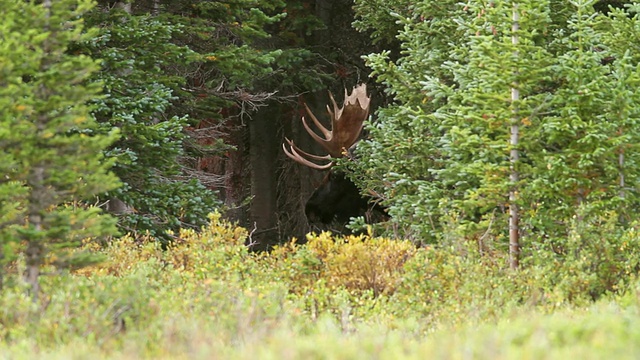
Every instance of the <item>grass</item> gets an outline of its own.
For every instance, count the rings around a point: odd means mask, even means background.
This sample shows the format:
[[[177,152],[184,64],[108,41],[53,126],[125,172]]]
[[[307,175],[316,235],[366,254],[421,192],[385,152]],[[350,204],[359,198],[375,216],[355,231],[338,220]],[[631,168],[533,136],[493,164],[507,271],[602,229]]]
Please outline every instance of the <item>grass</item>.
[[[16,278],[0,296],[0,359],[143,359],[566,359],[637,358],[640,353],[639,287],[631,275],[624,291],[602,296],[596,302],[571,292],[572,299],[565,298],[547,284],[534,267],[516,274],[505,273],[499,261],[486,262],[477,257],[465,257],[435,249],[413,250],[401,244],[384,240],[352,238],[345,242],[327,235],[311,236],[307,247],[286,246],[268,255],[249,254],[243,246],[244,231],[214,218],[211,226],[200,234],[181,232],[182,242],[164,252],[152,242],[140,243],[126,237],[101,250],[110,260],[104,264],[72,273],[42,278],[44,294],[40,303],[33,305]]]
[[[238,326],[223,326],[214,318],[195,316],[184,317],[180,314],[159,318],[156,327],[131,331],[110,342],[102,343],[96,338],[83,339],[78,337],[66,342],[44,348],[32,339],[24,339],[2,347],[2,357],[14,359],[78,359],[91,358],[134,359],[140,358],[171,359],[415,359],[564,359],[571,357],[582,359],[636,359],[640,351],[640,321],[636,310],[623,309],[611,304],[599,304],[590,309],[566,311],[558,314],[544,315],[533,312],[493,323],[440,329],[433,332],[417,334],[399,324],[392,325],[373,322],[358,323],[345,331],[343,325],[332,316],[324,316],[308,324],[300,324],[301,319],[286,318],[275,320],[254,322],[248,313],[238,315]]]

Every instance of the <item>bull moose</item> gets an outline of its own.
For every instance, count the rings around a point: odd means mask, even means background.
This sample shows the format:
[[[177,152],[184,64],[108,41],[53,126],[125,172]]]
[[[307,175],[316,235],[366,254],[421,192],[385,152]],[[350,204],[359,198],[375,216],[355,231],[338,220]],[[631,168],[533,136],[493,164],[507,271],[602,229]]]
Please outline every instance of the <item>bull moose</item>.
[[[339,107],[330,91],[329,96],[332,107],[327,104],[327,111],[330,117],[331,125],[331,130],[326,129],[309,108],[307,104],[303,103],[306,112],[321,135],[312,130],[305,117],[302,117],[302,123],[307,132],[328,154],[322,155],[315,155],[304,151],[297,147],[292,140],[285,138],[286,143],[282,144],[285,155],[302,165],[318,170],[329,170],[320,186],[316,188],[306,204],[305,211],[308,220],[313,223],[318,221],[324,224],[328,224],[335,221],[344,224],[352,217],[363,215],[369,208],[370,198],[362,195],[356,185],[348,178],[344,172],[332,169],[335,163],[335,159],[345,157],[359,140],[366,119],[369,114],[371,97],[367,95],[366,84],[355,86],[350,95],[345,88],[345,95],[343,105]]]

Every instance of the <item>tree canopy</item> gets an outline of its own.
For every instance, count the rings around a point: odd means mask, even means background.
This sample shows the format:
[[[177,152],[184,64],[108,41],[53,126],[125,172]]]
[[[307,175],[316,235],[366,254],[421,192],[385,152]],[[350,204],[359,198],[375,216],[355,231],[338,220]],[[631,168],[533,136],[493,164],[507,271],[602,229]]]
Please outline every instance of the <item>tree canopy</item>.
[[[378,118],[369,128],[371,137],[358,149],[363,159],[357,172],[367,174],[359,178],[363,187],[374,189],[388,206],[396,229],[419,242],[440,242],[451,232],[482,242],[492,238],[494,247],[504,245],[508,230],[506,219],[512,206],[519,206],[521,214],[520,233],[527,241],[527,251],[533,251],[534,244],[553,243],[568,236],[576,222],[600,223],[612,218],[623,228],[638,220],[634,209],[638,206],[637,179],[637,118],[639,108],[635,93],[638,78],[636,25],[639,19],[635,7],[608,8],[606,13],[594,9],[595,1],[500,1],[463,3],[422,1],[407,7],[393,1],[385,8],[401,26],[395,36],[403,48],[395,60],[385,51],[366,56],[374,78],[385,84],[395,103],[378,110]],[[359,13],[361,28],[377,28],[376,17]],[[511,143],[513,125],[519,126],[519,143]],[[509,153],[515,149],[520,157],[513,163]],[[517,172],[519,176],[515,183],[509,172]],[[510,200],[510,190],[518,196]],[[515,89],[519,98],[511,97]]]
[[[95,29],[84,28],[82,17],[92,6],[88,1],[63,0],[43,3],[3,1],[2,6],[7,15],[0,26],[3,41],[0,46],[0,144],[3,148],[1,168],[3,175],[0,185],[0,198],[3,209],[1,232],[4,260],[11,260],[15,254],[22,254],[26,262],[25,279],[30,285],[34,299],[38,297],[40,268],[45,264],[52,264],[60,268],[72,268],[88,264],[95,260],[89,253],[70,251],[80,246],[82,240],[116,234],[115,223],[111,217],[102,215],[99,208],[90,204],[96,200],[96,196],[117,187],[120,183],[110,169],[114,163],[105,159],[102,151],[116,140],[118,132],[112,129],[101,133],[91,111],[90,102],[100,97],[101,84],[89,78],[99,67],[96,61],[86,56],[68,53],[72,44],[95,38]]]
[[[33,115],[29,98],[87,115],[87,123],[63,125],[81,118],[57,112],[46,114],[57,127],[51,141],[78,141],[76,147],[97,158],[82,171],[107,176],[101,185],[41,204],[88,209],[95,203],[117,216],[121,232],[152,235],[170,243],[180,228],[200,229],[211,211],[220,210],[274,244],[309,230],[301,205],[316,180],[302,170],[292,170],[279,150],[285,133],[300,133],[301,95],[318,109],[324,100],[311,92],[325,88],[341,90],[370,77],[375,111],[352,160],[340,163],[364,194],[384,203],[390,218],[376,229],[420,243],[444,244],[457,237],[477,242],[482,249],[523,248],[529,255],[538,248],[556,250],[583,224],[610,224],[621,232],[636,224],[637,190],[638,98],[637,7],[614,1],[497,1],[460,3],[453,1],[355,1],[346,14],[341,1],[247,1],[217,2],[148,0],[133,3],[101,1],[92,9],[81,1],[11,4],[12,14],[22,5],[34,12],[51,5],[61,9],[54,15],[73,19],[60,24],[87,24],[86,28],[58,24],[51,30],[39,22],[7,15],[5,44],[24,43],[13,50],[4,44],[3,80],[6,96],[2,148],[10,149],[44,118]],[[1,223],[6,230],[25,223],[30,184],[29,166],[37,166],[37,160],[19,160],[28,153],[5,151]],[[49,61],[65,68],[51,73],[40,54],[52,53]],[[64,152],[56,154],[65,165],[78,162]],[[46,33],[61,37],[53,45],[46,43]],[[106,169],[114,172],[122,186],[116,187]],[[37,149],[40,145],[21,140],[23,146]],[[65,166],[46,160],[47,166],[61,168]]]

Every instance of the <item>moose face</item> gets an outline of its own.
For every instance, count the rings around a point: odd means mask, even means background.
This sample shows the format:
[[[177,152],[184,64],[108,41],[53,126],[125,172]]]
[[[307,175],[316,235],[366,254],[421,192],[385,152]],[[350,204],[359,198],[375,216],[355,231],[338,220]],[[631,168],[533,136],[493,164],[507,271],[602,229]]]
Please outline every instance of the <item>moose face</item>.
[[[324,224],[328,224],[336,221],[343,224],[348,222],[351,217],[355,217],[361,215],[367,210],[368,204],[367,199],[363,198],[355,184],[342,172],[338,171],[330,171],[325,178],[323,182],[314,192],[307,202],[305,208],[305,213],[310,222],[320,222]]]
[[[319,221],[325,224],[335,221],[346,223],[350,217],[361,215],[367,208],[368,200],[361,196],[357,187],[344,173],[331,170],[334,164],[333,159],[343,157],[347,152],[359,139],[365,120],[368,116],[371,98],[366,94],[366,85],[362,84],[354,88],[349,96],[345,88],[345,100],[339,108],[330,92],[329,95],[333,108],[327,107],[327,111],[331,119],[331,131],[324,127],[305,103],[304,106],[308,115],[323,136],[319,135],[311,129],[303,116],[302,121],[303,125],[310,136],[326,150],[328,154],[320,156],[308,153],[300,149],[290,139],[285,139],[286,143],[283,143],[283,150],[288,157],[301,164],[317,170],[330,170],[321,186],[316,189],[306,204],[305,212],[309,221],[314,222]]]

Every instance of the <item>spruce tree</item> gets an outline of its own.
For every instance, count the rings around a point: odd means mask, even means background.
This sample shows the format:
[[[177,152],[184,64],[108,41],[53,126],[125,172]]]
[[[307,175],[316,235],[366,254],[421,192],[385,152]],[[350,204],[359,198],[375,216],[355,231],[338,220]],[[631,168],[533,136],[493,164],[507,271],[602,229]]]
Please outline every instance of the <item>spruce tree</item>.
[[[112,131],[107,135],[97,135],[96,124],[86,103],[99,96],[100,84],[87,81],[98,68],[97,62],[85,56],[69,53],[70,44],[91,39],[95,34],[83,28],[82,15],[92,7],[92,1],[63,0],[36,2],[1,0],[0,4],[5,15],[0,26],[0,123],[0,143],[3,155],[0,193],[3,210],[10,210],[2,216],[2,245],[23,253],[26,263],[25,279],[35,301],[39,292],[39,276],[44,265],[52,265],[58,268],[74,268],[93,262],[97,258],[75,250],[83,239],[112,235],[116,232],[114,219],[103,215],[97,207],[84,204],[83,200],[95,201],[95,195],[116,188],[119,184],[115,176],[107,170],[113,165],[104,159],[102,151],[115,140],[117,133]]]
[[[469,225],[467,233],[482,242],[484,236],[492,231],[505,235],[508,222],[511,260],[512,267],[517,267],[519,248],[519,205],[523,182],[527,182],[527,143],[536,129],[538,116],[536,110],[544,103],[545,97],[542,87],[550,69],[551,55],[536,43],[536,37],[547,29],[551,23],[548,1],[497,1],[467,6],[468,15],[465,25],[465,43],[457,51],[449,66],[458,84],[448,103],[437,110],[443,131],[440,141],[443,152],[444,167],[436,177],[457,194],[449,199],[448,210],[454,213],[462,225]],[[438,80],[432,82],[433,89],[444,88],[446,92],[451,89]]]
[[[612,216],[618,219],[620,228],[639,219],[633,210],[638,206],[637,186],[638,102],[638,19],[635,6],[599,13],[594,8],[596,1],[523,1],[453,2],[421,1],[395,16],[404,27],[395,35],[404,49],[396,60],[387,53],[369,55],[368,60],[378,80],[387,85],[396,102],[378,111],[378,121],[370,129],[371,139],[360,147],[364,187],[376,191],[389,207],[394,229],[423,241],[441,240],[448,232],[467,239],[505,239],[508,234],[508,211],[519,205],[520,229],[531,244],[564,242],[576,222],[601,221]],[[374,21],[375,16],[364,14],[360,21]]]

